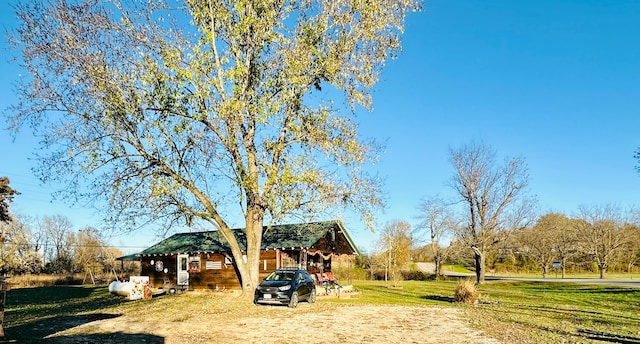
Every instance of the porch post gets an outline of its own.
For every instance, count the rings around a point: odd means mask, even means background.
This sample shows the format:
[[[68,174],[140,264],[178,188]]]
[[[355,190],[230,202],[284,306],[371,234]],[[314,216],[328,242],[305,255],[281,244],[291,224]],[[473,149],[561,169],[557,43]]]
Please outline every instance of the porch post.
[[[301,256],[300,263],[302,266],[298,267],[306,270],[307,270],[307,256],[308,254],[306,249],[302,249],[301,252]]]

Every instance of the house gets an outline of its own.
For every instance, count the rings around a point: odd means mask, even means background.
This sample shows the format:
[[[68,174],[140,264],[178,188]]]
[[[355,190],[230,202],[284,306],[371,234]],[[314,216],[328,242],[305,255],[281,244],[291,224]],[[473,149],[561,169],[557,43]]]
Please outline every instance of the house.
[[[162,287],[165,283],[188,289],[241,290],[241,284],[231,252],[225,240],[218,231],[197,232],[176,234],[142,251],[134,256],[141,261],[141,275],[149,277],[149,284],[153,287]],[[332,258],[342,255],[356,256],[360,254],[340,221],[319,222],[266,226],[264,230],[260,260],[260,277],[262,278],[275,269],[290,267],[305,268],[312,274],[331,271]],[[242,241],[244,229],[234,229],[239,238],[241,248],[246,248],[246,241]]]

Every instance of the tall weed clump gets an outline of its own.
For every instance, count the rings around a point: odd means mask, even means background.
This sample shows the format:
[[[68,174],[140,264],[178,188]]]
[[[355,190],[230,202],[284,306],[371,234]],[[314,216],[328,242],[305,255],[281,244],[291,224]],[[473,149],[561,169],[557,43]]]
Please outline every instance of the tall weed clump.
[[[454,300],[457,302],[462,302],[468,304],[476,304],[479,298],[479,291],[475,283],[472,280],[466,279],[465,280],[461,280],[458,284],[455,289]]]

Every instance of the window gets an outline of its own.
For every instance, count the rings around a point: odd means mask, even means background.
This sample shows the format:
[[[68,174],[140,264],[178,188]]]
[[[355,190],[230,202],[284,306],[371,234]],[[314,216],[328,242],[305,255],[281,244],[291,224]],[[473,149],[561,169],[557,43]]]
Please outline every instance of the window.
[[[194,273],[200,272],[201,268],[201,261],[199,256],[195,256],[197,257],[190,257],[189,260],[189,267],[188,272],[192,273],[196,272]]]
[[[180,260],[179,265],[180,263],[180,271],[186,271],[188,270],[187,257],[181,257]]]
[[[220,261],[206,261],[206,269],[209,270],[215,270],[222,269],[222,262]]]

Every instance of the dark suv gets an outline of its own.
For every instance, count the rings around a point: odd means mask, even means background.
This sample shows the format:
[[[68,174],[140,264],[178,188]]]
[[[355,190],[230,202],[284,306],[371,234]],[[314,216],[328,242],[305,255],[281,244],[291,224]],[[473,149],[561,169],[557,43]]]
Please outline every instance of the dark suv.
[[[259,285],[255,290],[254,299],[255,304],[263,303],[270,304],[286,304],[290,307],[296,307],[299,301],[307,300],[310,304],[316,301],[316,291],[314,281],[306,270],[296,269],[278,269],[269,274]]]

